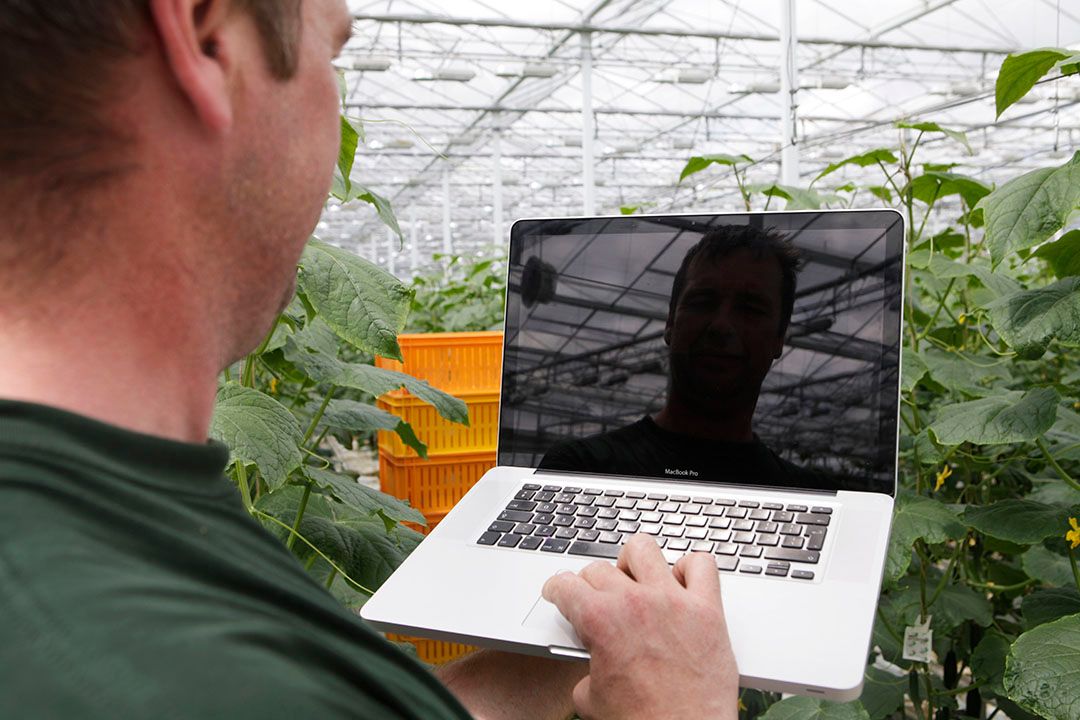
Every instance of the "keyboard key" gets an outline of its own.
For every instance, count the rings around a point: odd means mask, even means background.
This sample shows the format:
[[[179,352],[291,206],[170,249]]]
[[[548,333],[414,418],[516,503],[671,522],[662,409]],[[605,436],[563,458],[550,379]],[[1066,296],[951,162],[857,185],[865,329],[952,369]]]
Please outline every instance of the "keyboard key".
[[[573,539],[576,537],[578,530],[573,528],[560,528],[555,532],[555,537],[562,539]]]
[[[663,526],[662,535],[666,537],[682,537],[685,531],[685,529],[681,526]]]
[[[523,537],[518,546],[518,549],[535,550],[541,546],[544,540],[542,538],[534,536],[526,536],[528,537]]]
[[[747,509],[734,507],[729,509],[725,514],[726,517],[734,519],[742,519],[746,518],[747,514]]]
[[[766,559],[773,560],[780,560],[805,563],[810,564],[816,564],[820,558],[820,552],[782,548],[771,548],[766,551],[765,555]]]
[[[729,542],[732,534],[730,530],[711,530],[708,535],[708,539],[717,542]]]
[[[771,520],[780,523],[791,523],[794,519],[794,513],[783,511],[778,511],[773,513]]]
[[[600,531],[593,529],[587,530],[581,530],[578,534],[578,539],[583,541],[592,542],[596,541],[599,537]]]
[[[573,504],[579,507],[590,506],[594,502],[595,498],[592,496],[582,494],[576,495],[574,501],[573,499]]]
[[[702,516],[693,516],[686,518],[685,525],[688,527],[695,527],[702,528],[706,527],[709,521],[709,518]]]
[[[620,520],[632,521],[636,521],[640,519],[641,513],[635,510],[624,510],[619,513],[618,518]]]
[[[557,508],[556,504],[548,502],[544,502],[537,505],[534,512],[548,514],[553,514]]]
[[[755,538],[755,534],[751,532],[736,532],[733,538],[733,542],[741,544],[752,544]]]
[[[619,532],[631,534],[638,532],[640,527],[640,523],[633,521],[620,521],[615,529]]]
[[[607,490],[603,493],[605,497],[616,498],[623,497],[625,491],[619,490]]]
[[[561,553],[565,552],[570,545],[570,541],[568,540],[556,538],[548,538],[540,548],[541,552]]]
[[[577,508],[570,504],[561,504],[557,506],[556,511],[555,511],[557,515],[575,515]]]
[[[687,503],[682,507],[681,512],[685,515],[699,515],[702,510],[702,506],[691,503]]]
[[[557,534],[558,530],[555,526],[538,526],[534,532],[533,535],[537,537],[550,537]]]
[[[636,500],[629,498],[622,498],[615,502],[614,507],[620,509],[633,509],[636,504]]]
[[[481,535],[477,542],[482,545],[494,545],[501,539],[501,533],[488,531]]]
[[[531,521],[533,517],[533,514],[529,512],[516,511],[510,510],[505,510],[498,516],[498,520],[503,521],[519,523],[523,523]]]
[[[823,548],[824,541],[824,537],[819,535],[812,535],[807,538],[806,550],[819,551]]]
[[[575,495],[567,492],[557,493],[554,499],[554,502],[559,503],[565,503],[567,504],[572,503],[575,498]]]
[[[671,514],[663,517],[662,524],[669,525],[681,525],[685,522],[685,518],[683,516],[675,514]]]
[[[564,493],[577,494],[582,492],[582,488],[573,486],[568,486],[563,488]]]
[[[833,510],[829,507],[819,506],[814,506],[810,508],[812,513],[827,514],[831,514]]]
[[[662,501],[667,500],[668,495],[661,493],[650,493],[646,496],[649,500],[653,500]]]
[[[718,570],[725,571],[734,571],[739,563],[739,559],[734,556],[715,555],[714,557]]]
[[[549,502],[553,500],[555,493],[550,491],[543,491],[535,494],[532,499],[538,502]]]
[[[690,541],[685,539],[669,539],[666,544],[667,549],[683,552],[687,550],[690,545]]]
[[[708,530],[705,528],[687,528],[683,537],[693,540],[701,540],[707,537]]]
[[[757,544],[761,546],[777,546],[779,543],[780,536],[776,534],[765,533],[757,535]]]
[[[523,490],[530,491],[537,491],[541,490],[541,485],[537,484],[529,483],[523,484]]]
[[[757,509],[752,511],[747,515],[748,519],[758,521],[764,520],[768,520],[771,514],[769,511],[762,509]]]
[[[739,508],[740,507],[753,509],[759,507],[760,503],[756,501],[744,500],[738,503]]]
[[[590,518],[598,516],[599,509],[595,507],[589,507],[582,507],[577,510],[576,515],[578,517],[588,517]]]
[[[570,527],[576,520],[574,517],[566,515],[557,515],[552,522],[555,527]]]
[[[532,523],[538,525],[549,525],[554,520],[555,516],[551,514],[545,514],[537,513],[533,518]]]
[[[596,496],[602,495],[602,491],[596,488],[586,488],[582,491],[585,495]]]
[[[515,496],[515,500],[526,501],[532,500],[535,492],[524,489],[518,492]]]
[[[597,513],[596,517],[600,519],[616,519],[618,516],[620,511],[614,508],[601,508]]]
[[[546,492],[553,492],[557,493],[562,491],[562,487],[553,485],[545,485],[542,489]]]
[[[521,540],[523,536],[516,534],[510,533],[505,535],[498,541],[497,545],[500,547],[516,547]]]
[[[661,523],[663,516],[658,512],[644,512],[639,519],[643,522],[650,523]]]
[[[711,505],[713,502],[713,498],[699,496],[692,499],[693,502],[702,505]]]
[[[713,518],[709,521],[708,526],[709,528],[718,529],[728,529],[731,525],[731,521],[726,518]]]
[[[802,526],[795,524],[783,524],[780,528],[780,534],[785,535],[802,535]]]
[[[786,577],[788,572],[788,568],[784,567],[775,567],[771,565],[765,569],[765,574],[771,576]]]
[[[739,568],[739,572],[749,574],[761,574],[762,570],[761,566],[757,565],[748,565],[744,564]]]
[[[718,555],[733,555],[737,553],[739,549],[739,546],[733,543],[721,542],[714,547],[714,553]]]
[[[762,503],[762,508],[768,510],[783,510],[783,505],[779,503],[774,503],[771,502],[767,503]]]
[[[721,498],[714,500],[714,504],[718,506],[730,507],[735,505],[735,501],[732,499]]]
[[[740,548],[739,557],[756,558],[762,557],[763,548],[759,546],[749,545],[745,545]]]
[[[657,536],[661,533],[662,526],[658,524],[647,523],[643,523],[638,531],[641,533],[648,534],[653,536]]]
[[[655,511],[657,508],[657,501],[649,500],[639,500],[636,504],[636,509],[640,511]]]
[[[757,523],[755,530],[760,533],[777,533],[779,527],[777,523],[768,521],[762,521]]]
[[[711,541],[705,540],[695,540],[690,547],[690,551],[695,552],[702,552],[711,553],[715,544]]]
[[[606,493],[605,496],[596,498],[593,505],[597,507],[609,508],[613,506],[616,501],[614,497],[608,496]]]
[[[679,495],[671,495],[669,498],[670,501],[680,503],[687,503],[691,500],[689,496]]]
[[[573,528],[584,529],[590,529],[594,527],[597,521],[594,518],[582,517],[576,519],[573,524]]]
[[[619,545],[603,544],[579,540],[572,543],[569,547],[568,554],[585,556],[598,558],[617,559],[620,549]]]
[[[793,504],[789,504],[786,509],[787,511],[794,512],[807,512],[807,507],[804,505]]]
[[[613,519],[605,519],[597,521],[595,528],[604,531],[611,531],[615,529],[618,525],[618,521]]]
[[[704,510],[704,515],[711,517],[719,517],[724,515],[725,509],[722,507],[714,506],[710,506]]]
[[[611,544],[620,544],[623,536],[617,532],[601,532],[598,540],[602,543]]]
[[[675,513],[679,511],[679,504],[674,502],[661,502],[658,507],[658,510],[663,513]]]
[[[792,578],[799,579],[811,580],[814,578],[814,574],[812,571],[802,570],[793,570],[790,575]]]
[[[736,520],[731,526],[733,530],[738,531],[750,531],[754,530],[755,524],[753,521],[747,520]]]
[[[790,548],[801,549],[803,546],[805,541],[803,537],[799,536],[786,536],[780,545],[785,548]]]
[[[515,526],[513,532],[522,535],[532,535],[536,529],[544,526],[539,526],[529,523],[520,523]]]
[[[514,527],[514,523],[499,521],[495,521],[489,526],[488,530],[489,532],[502,533],[511,532]]]
[[[626,497],[636,499],[642,499],[646,498],[646,494],[644,492],[634,491],[629,491],[626,493]]]
[[[796,515],[796,522],[802,524],[822,526],[828,526],[831,519],[829,515],[814,513],[805,513]]]

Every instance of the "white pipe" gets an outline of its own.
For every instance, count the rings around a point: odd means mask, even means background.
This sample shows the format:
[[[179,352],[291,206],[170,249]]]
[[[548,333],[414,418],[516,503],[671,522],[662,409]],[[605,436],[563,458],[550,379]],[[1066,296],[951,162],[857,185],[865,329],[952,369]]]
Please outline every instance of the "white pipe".
[[[584,215],[595,215],[594,159],[594,146],[595,124],[592,105],[592,66],[591,33],[587,32],[580,33],[581,53],[582,116],[583,198]]]
[[[493,221],[493,241],[496,247],[502,246],[505,242],[503,227],[503,189],[501,163],[501,131],[495,131],[493,139]]]
[[[410,238],[410,272],[413,277],[417,276],[419,265],[419,249],[418,245],[420,236],[418,223],[415,217],[415,208],[410,207],[409,212]]]
[[[797,185],[799,181],[799,156],[797,132],[797,92],[798,88],[797,53],[797,35],[795,27],[795,15],[794,0],[781,0],[782,18],[780,35],[781,51],[780,84],[781,106],[781,183],[788,185]]]
[[[451,216],[450,205],[451,201],[450,190],[450,171],[449,167],[444,167],[442,180],[443,186],[443,254],[449,256],[453,255],[453,244],[451,234]]]

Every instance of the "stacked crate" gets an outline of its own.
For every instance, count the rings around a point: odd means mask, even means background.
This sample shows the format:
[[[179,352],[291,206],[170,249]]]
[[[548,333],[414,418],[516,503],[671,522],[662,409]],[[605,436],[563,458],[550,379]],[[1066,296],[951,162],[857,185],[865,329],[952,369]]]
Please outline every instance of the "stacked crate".
[[[379,367],[404,372],[464,401],[468,408],[470,424],[466,426],[450,422],[440,417],[435,409],[402,389],[383,395],[376,401],[379,407],[400,417],[411,425],[418,438],[427,445],[427,459],[422,459],[393,432],[379,431],[380,488],[387,493],[406,500],[425,515],[428,525],[424,532],[430,532],[447,513],[496,461],[502,346],[502,332],[402,334],[398,336],[404,362],[381,358],[375,360]],[[434,664],[444,663],[473,649],[463,644],[393,635],[392,639],[413,642],[422,661]]]

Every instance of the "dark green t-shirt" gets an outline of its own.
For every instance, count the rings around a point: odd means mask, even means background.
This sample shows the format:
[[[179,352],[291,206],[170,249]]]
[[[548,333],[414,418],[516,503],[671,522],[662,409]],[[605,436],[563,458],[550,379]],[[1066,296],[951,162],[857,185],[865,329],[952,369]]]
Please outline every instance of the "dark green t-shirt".
[[[311,580],[288,551],[246,514],[234,487],[222,474],[229,454],[222,444],[192,445],[134,433],[52,408],[0,400],[0,718],[410,718],[469,718],[468,714],[429,672],[378,636]]]

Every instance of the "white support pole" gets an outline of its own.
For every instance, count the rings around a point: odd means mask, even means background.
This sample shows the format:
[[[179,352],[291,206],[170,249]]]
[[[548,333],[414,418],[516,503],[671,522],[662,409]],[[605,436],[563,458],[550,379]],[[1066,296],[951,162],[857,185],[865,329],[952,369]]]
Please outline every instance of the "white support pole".
[[[497,130],[494,135],[493,145],[493,242],[497,248],[506,243],[503,231],[503,189],[501,163],[501,131]]]
[[[415,217],[415,208],[410,207],[409,212],[410,238],[410,273],[414,278],[418,272],[419,266],[419,249],[418,245],[420,235],[418,223]]]
[[[398,242],[398,237],[391,228],[387,227],[387,270],[392,275],[396,275],[396,263],[395,261],[398,250],[397,244]]]
[[[592,57],[590,32],[580,32],[581,54],[582,112],[583,202],[584,215],[595,215],[594,150],[595,123],[592,102]]]
[[[798,88],[797,65],[797,37],[795,25],[795,0],[781,0],[782,16],[780,33],[781,55],[780,77],[781,111],[781,183],[788,185],[798,185],[800,173],[799,168],[799,154],[797,142],[797,92]]]
[[[449,167],[445,167],[443,171],[443,176],[442,180],[443,188],[443,253],[448,256],[453,255],[453,244],[451,234],[451,216],[450,205],[451,201],[450,190],[450,171]]]

